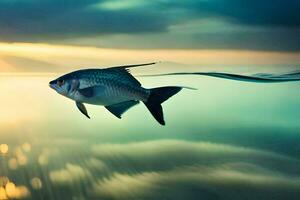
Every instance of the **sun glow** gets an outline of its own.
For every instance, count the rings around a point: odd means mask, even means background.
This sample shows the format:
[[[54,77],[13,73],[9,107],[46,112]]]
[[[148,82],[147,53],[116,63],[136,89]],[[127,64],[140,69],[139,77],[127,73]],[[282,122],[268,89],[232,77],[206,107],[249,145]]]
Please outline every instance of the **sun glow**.
[[[58,66],[59,68],[87,66],[102,66],[122,64],[136,63],[158,61],[165,61],[195,65],[240,65],[244,64],[259,65],[290,64],[300,64],[300,53],[282,52],[253,51],[243,50],[202,50],[168,49],[154,49],[148,50],[144,49],[113,49],[82,46],[53,45],[49,44],[33,43],[0,43],[0,56],[3,57],[9,56],[13,61],[13,57],[30,59]],[[14,70],[16,66],[0,59],[0,72],[18,71],[25,72],[29,70],[22,66],[27,64],[24,62]],[[49,67],[48,71],[54,72],[56,69]],[[42,68],[45,66],[39,66]],[[35,72],[40,72],[36,70]]]

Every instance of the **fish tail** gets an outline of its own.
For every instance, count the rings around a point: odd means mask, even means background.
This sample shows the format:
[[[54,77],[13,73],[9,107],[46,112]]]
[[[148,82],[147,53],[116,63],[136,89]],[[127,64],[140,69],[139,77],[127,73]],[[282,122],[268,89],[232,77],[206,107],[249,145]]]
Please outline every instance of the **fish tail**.
[[[164,117],[163,114],[163,110],[161,104],[168,99],[179,92],[182,88],[183,87],[173,86],[169,86],[165,87],[162,87],[150,89],[150,94],[148,98],[144,103],[152,115],[161,125],[165,125]]]

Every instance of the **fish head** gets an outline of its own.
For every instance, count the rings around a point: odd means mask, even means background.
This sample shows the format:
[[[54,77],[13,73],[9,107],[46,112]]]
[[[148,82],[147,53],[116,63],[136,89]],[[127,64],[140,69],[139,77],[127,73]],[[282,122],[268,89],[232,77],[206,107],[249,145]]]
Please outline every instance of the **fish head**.
[[[58,78],[49,82],[49,87],[53,89],[58,93],[64,96],[69,97],[70,95],[72,83],[72,80],[68,79]]]

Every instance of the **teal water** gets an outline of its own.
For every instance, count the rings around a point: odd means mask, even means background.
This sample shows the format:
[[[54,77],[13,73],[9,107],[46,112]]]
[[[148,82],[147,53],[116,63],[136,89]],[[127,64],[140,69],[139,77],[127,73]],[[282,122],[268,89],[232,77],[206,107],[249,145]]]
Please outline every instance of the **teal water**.
[[[1,105],[0,127],[0,199],[121,199],[267,199],[299,199],[300,191],[300,103],[299,82],[260,84],[218,79],[209,77],[182,76],[170,77],[139,77],[145,87],[153,87],[165,85],[178,85],[194,87],[199,90],[184,90],[163,104],[166,123],[165,127],[158,125],[142,103],[128,111],[120,121],[102,107],[87,105],[91,119],[89,120],[80,113],[73,102],[57,94],[48,87],[48,82],[55,77],[48,75],[46,76],[0,76]]]

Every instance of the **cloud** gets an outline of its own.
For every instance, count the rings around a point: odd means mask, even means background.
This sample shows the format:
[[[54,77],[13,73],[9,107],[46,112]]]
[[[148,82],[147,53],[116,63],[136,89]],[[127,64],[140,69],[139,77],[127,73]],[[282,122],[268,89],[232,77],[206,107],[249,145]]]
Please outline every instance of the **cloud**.
[[[151,5],[152,3],[148,1],[142,0],[128,0],[124,1],[118,0],[113,0],[107,1],[108,0],[101,2],[92,6],[92,8],[99,9],[116,10],[124,10],[129,9],[138,8]]]
[[[180,199],[194,199],[200,196],[205,199],[237,199],[241,198],[246,199],[282,199],[285,195],[290,199],[297,199],[300,192],[300,171],[293,166],[299,166],[299,161],[295,159],[271,152],[235,146],[203,142],[193,142],[173,140],[160,140],[158,141],[137,142],[125,144],[104,144],[93,146],[92,151],[95,156],[105,162],[110,170],[110,172],[104,176],[100,176],[93,184],[93,188],[90,192],[91,195],[102,199]]]
[[[53,183],[61,185],[68,185],[73,184],[76,182],[84,181],[85,180],[92,176],[91,175],[89,171],[81,167],[81,166],[69,163],[67,163],[65,167],[65,168],[58,170],[51,171],[49,174],[50,179]]]
[[[41,3],[36,0],[15,0],[13,1],[0,1],[0,40],[4,41],[41,42],[80,44],[97,46],[135,48],[222,48],[271,50],[284,50],[291,51],[300,50],[297,46],[299,40],[297,36],[300,24],[300,15],[298,11],[300,5],[298,1],[267,0],[261,1],[257,0],[244,2],[237,0],[209,0],[198,1],[194,0],[182,1],[161,0],[157,1],[117,0],[110,1],[106,0],[93,0],[89,1],[79,0],[75,2],[70,0],[62,2],[58,0],[46,0]],[[185,25],[197,21],[197,30],[206,30],[208,26],[202,26],[201,20],[212,20],[213,22],[218,20],[225,23],[226,27],[238,28],[234,34],[224,32],[215,27],[212,34],[199,34],[198,31],[192,32],[187,27],[182,34],[173,33],[172,27]],[[121,39],[121,45],[108,37],[112,36],[125,37],[132,37],[128,42]],[[141,36],[136,45],[135,36]],[[257,32],[257,27],[261,28]]]
[[[111,177],[102,180],[95,184],[93,189],[95,194],[100,197],[105,197],[115,199],[144,199],[144,196],[152,192],[157,188],[156,183],[160,176],[158,173],[152,172],[146,172],[140,174],[129,176],[131,175],[116,173],[112,174]]]
[[[300,170],[289,166],[296,163],[300,165],[300,162],[292,158],[273,153],[271,152],[242,147],[205,142],[194,142],[175,140],[159,140],[157,141],[152,141],[124,144],[103,144],[92,147],[92,150],[95,156],[108,164],[113,165],[115,170],[122,172],[128,172],[125,170],[134,168],[135,171],[156,171],[167,170],[171,168],[192,165],[197,165],[208,166],[221,164],[238,161],[262,165],[263,167],[276,169],[288,172],[289,173],[300,173]]]
[[[19,56],[2,56],[1,59],[4,63],[6,63],[10,66],[12,67],[8,68],[4,68],[3,70],[2,66],[0,70],[2,72],[20,72],[22,69],[22,71],[31,72],[41,72],[58,71],[62,69],[62,67],[58,65],[53,64],[49,62],[42,61],[34,59],[27,58]]]
[[[98,171],[105,171],[109,170],[108,166],[102,161],[95,158],[88,158],[90,159],[86,160],[86,164],[89,169],[94,169]]]
[[[197,142],[178,140],[155,140],[153,141],[144,141],[119,144],[98,144],[82,150],[77,143],[66,151],[65,146],[55,145],[55,152],[60,152],[60,156],[55,154],[55,160],[50,158],[47,166],[41,165],[39,170],[32,170],[36,163],[31,163],[20,170],[26,170],[31,178],[21,183],[30,187],[32,178],[40,176],[43,186],[39,191],[32,190],[30,195],[34,198],[42,192],[47,196],[53,195],[64,200],[70,196],[85,199],[111,199],[118,200],[141,199],[145,200],[160,199],[200,199],[223,199],[228,200],[241,199],[260,199],[265,200],[270,199],[274,200],[286,198],[293,200],[298,198],[300,194],[300,161],[294,158],[267,151],[239,146],[205,142]],[[31,155],[32,160],[38,160],[39,153]],[[67,163],[60,167],[61,163],[57,161],[63,161]]]
[[[166,7],[168,6],[173,7],[182,8],[196,12],[198,16],[205,17],[203,16],[209,17],[218,16],[224,18],[228,18],[234,21],[245,24],[253,25],[276,26],[290,26],[299,27],[300,23],[300,16],[297,11],[300,6],[300,2],[296,1],[268,0],[262,0],[264,1],[256,0],[251,1],[227,0],[207,0],[199,1],[189,0],[188,3],[180,1],[172,2],[174,1],[164,1]]]
[[[168,171],[158,172],[146,172],[135,174],[128,174],[114,173],[111,177],[98,181],[94,186],[94,194],[100,198],[109,199],[154,199],[181,199],[184,197],[187,199],[193,199],[200,196],[205,199],[234,199],[238,198],[269,199],[280,199],[284,196],[283,194],[287,195],[289,199],[296,199],[300,193],[300,178],[295,176],[292,180],[289,176],[286,176],[270,171],[266,173],[266,170],[260,168],[254,165],[252,165],[237,163],[239,164],[228,164],[215,167],[204,167],[198,166],[181,168]],[[244,170],[248,168],[248,171],[240,171],[241,166]],[[276,192],[266,192],[276,190]]]
[[[242,23],[258,25],[273,26],[292,26],[299,27],[300,23],[300,16],[297,10],[300,6],[300,2],[296,1],[290,1],[288,2],[280,0],[265,0],[263,1],[257,0],[246,2],[242,2],[237,0],[225,1],[227,0],[222,0],[220,4],[224,6],[216,5],[213,10],[218,13],[222,15],[232,17],[236,20]],[[231,6],[225,6],[228,2]]]
[[[141,10],[130,10],[119,12],[102,9],[92,9],[91,7],[95,4],[101,2],[97,0],[88,1],[80,0],[75,2],[69,0],[62,2],[58,0],[47,0],[42,3],[34,0],[22,1],[17,0],[15,1],[0,1],[0,24],[2,27],[0,33],[0,39],[8,41],[40,41],[61,39],[71,37],[89,36],[113,33],[131,33],[152,32],[163,31],[166,27],[166,19],[158,20],[159,16],[156,16],[155,12],[144,12]]]

